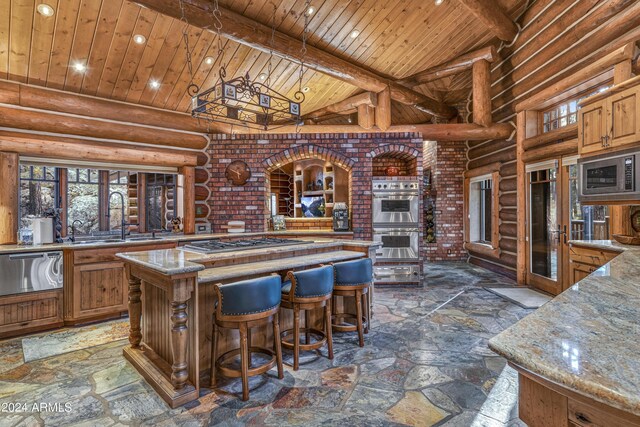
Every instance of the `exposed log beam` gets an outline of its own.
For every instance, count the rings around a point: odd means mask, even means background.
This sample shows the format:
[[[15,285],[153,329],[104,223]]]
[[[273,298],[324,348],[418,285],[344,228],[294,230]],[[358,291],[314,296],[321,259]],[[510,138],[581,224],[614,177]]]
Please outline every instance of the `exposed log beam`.
[[[365,104],[358,105],[357,116],[358,125],[366,129],[372,129],[375,125],[375,107],[370,106]]]
[[[568,126],[527,138],[522,141],[523,149],[527,151],[547,145],[551,143],[568,139],[575,139],[578,135],[578,124],[574,124]]]
[[[545,88],[523,101],[517,103],[515,107],[516,111],[530,110],[544,108],[555,103],[561,98],[565,98],[569,95],[574,95],[596,85],[612,78],[614,73],[610,72],[613,69],[614,65],[634,57],[636,48],[634,43],[630,43],[617,49],[605,56],[552,85]],[[605,76],[601,78],[597,77]]]
[[[372,92],[364,92],[359,94],[314,111],[303,116],[304,120],[310,119],[314,120],[322,118],[324,116],[332,114],[351,114],[362,105],[374,107],[377,105],[377,94]]]
[[[19,178],[19,156],[14,152],[1,152],[6,150],[0,149],[0,180],[0,188],[4,189],[0,193],[0,244],[15,244],[17,239],[16,231],[19,229],[19,203],[18,198]]]
[[[375,122],[380,130],[385,131],[391,126],[391,96],[390,89],[386,87],[386,89],[378,93],[378,104],[375,111]]]
[[[196,132],[219,131],[224,132],[229,130],[227,125],[214,123],[210,126],[193,118],[188,114],[123,102],[72,93],[10,81],[0,81],[0,103],[15,105],[35,109],[72,114],[89,117],[107,119],[122,122],[145,125],[184,131]]]
[[[195,168],[191,166],[187,167],[181,168],[180,173],[182,176],[182,193],[183,199],[182,203],[183,215],[183,230],[184,234],[195,234]]]
[[[146,147],[134,146],[123,144],[99,142],[72,138],[57,137],[39,134],[34,134],[4,131],[0,131],[0,151],[6,151],[15,152],[21,155],[36,157],[75,160],[93,161],[136,166],[168,166],[172,167],[193,166],[197,165],[197,154],[193,152]]]
[[[491,74],[489,61],[485,60],[481,60],[473,63],[472,74],[473,123],[483,126],[490,126],[492,122],[491,95],[490,96],[491,84]]]
[[[411,105],[437,117],[452,118],[457,114],[456,109],[403,86],[353,63],[308,44],[304,58],[305,66],[348,83],[367,91],[379,92],[390,86],[392,99],[405,104]],[[274,54],[292,62],[300,62],[302,42],[285,34],[276,31],[273,36],[273,43],[271,28],[227,9],[220,8],[221,12],[222,35],[229,39],[267,53],[272,50]],[[190,24],[207,30],[212,31],[212,3],[207,0],[185,0],[185,15]],[[165,15],[178,19],[182,16],[179,2],[172,0],[135,0],[136,3]]]
[[[494,0],[458,0],[465,6],[479,19],[488,26],[491,32],[497,36],[500,40],[507,41],[512,41],[518,33],[518,28],[514,23]]]
[[[448,76],[457,74],[472,67],[477,61],[485,60],[491,63],[498,59],[498,54],[495,47],[492,45],[462,55],[452,60],[439,65],[417,73],[397,81],[399,83],[406,86],[411,87],[421,84],[437,80]]]
[[[539,147],[525,151],[522,158],[525,163],[550,158],[576,154],[578,153],[578,139],[571,139],[556,144],[552,144]]]
[[[424,139],[440,141],[453,141],[474,140],[483,141],[493,139],[504,139],[510,137],[514,129],[510,124],[504,123],[499,124],[493,124],[489,127],[485,127],[472,124],[428,124],[406,125],[394,125],[389,127],[386,131],[388,133],[401,133],[412,132],[421,133]],[[357,125],[305,125],[298,128],[295,126],[286,126],[267,132],[253,130],[254,133],[278,134],[298,132],[302,134],[317,133],[361,133],[384,132],[379,128],[366,129]]]
[[[133,142],[193,149],[204,149],[207,145],[207,140],[203,135],[173,131],[165,128],[161,129],[102,120],[21,108],[17,109],[13,106],[0,106],[0,126],[13,128],[74,135]]]

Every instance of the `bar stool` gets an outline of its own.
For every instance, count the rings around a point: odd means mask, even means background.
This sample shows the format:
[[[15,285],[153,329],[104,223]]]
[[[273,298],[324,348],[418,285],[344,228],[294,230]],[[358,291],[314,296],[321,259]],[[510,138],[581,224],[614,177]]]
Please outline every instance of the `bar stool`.
[[[217,300],[213,322],[213,331],[211,365],[211,387],[216,385],[216,370],[226,377],[236,378],[242,377],[242,400],[246,401],[249,397],[248,377],[263,374],[277,364],[278,378],[284,378],[280,337],[279,318],[281,278],[277,275],[248,280],[227,284],[218,284],[214,285]],[[251,328],[272,322],[274,338],[274,350],[251,345]],[[231,350],[220,356],[217,353],[219,328],[238,329],[240,334],[240,348]],[[256,367],[251,367],[251,356],[254,353],[262,354],[270,357],[269,361]],[[234,369],[224,366],[240,354],[241,370]]]
[[[372,285],[372,261],[370,258],[358,259],[360,260],[349,261],[332,264],[335,272],[335,279],[332,303],[333,307],[332,327],[337,331],[358,331],[359,347],[364,347],[364,337],[363,332],[368,333],[370,325],[370,288]],[[341,312],[339,314],[335,308],[335,296],[350,297],[355,297],[356,314]],[[351,324],[345,323],[345,320],[355,320],[356,324]]]
[[[329,359],[333,359],[333,347],[331,331],[331,307],[330,302],[333,285],[333,266],[322,266],[317,268],[295,272],[291,271],[287,273],[287,281],[283,282],[281,307],[293,310],[294,323],[293,328],[282,332],[282,346],[288,349],[293,349],[294,357],[293,370],[299,370],[299,354],[300,350],[306,351],[319,349],[327,343]],[[324,332],[310,326],[310,315],[309,310],[324,307]],[[300,310],[305,310],[305,328],[300,328]],[[305,332],[305,344],[300,343],[300,331]],[[311,343],[311,335],[316,337],[316,342]],[[293,341],[288,339],[293,334]]]

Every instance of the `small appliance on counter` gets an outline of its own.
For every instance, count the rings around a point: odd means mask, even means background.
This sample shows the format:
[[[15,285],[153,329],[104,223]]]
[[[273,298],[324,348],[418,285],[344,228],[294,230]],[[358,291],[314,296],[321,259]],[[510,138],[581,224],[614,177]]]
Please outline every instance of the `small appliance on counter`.
[[[54,242],[54,235],[53,218],[33,218],[31,221],[30,227],[33,232],[33,244],[35,245],[50,244]]]
[[[208,223],[200,223],[196,224],[195,234],[211,234],[212,232],[212,228],[211,223],[207,222]]]
[[[333,209],[333,231],[349,231],[349,216],[347,204],[343,202],[335,202]]]

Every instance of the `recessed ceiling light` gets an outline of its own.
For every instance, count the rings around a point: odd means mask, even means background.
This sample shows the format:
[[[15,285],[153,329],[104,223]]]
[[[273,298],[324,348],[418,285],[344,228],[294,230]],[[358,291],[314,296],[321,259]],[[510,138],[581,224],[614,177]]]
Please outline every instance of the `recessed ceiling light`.
[[[86,71],[86,66],[84,63],[80,62],[77,62],[73,64],[73,69],[77,72],[82,72]]]
[[[144,44],[146,41],[146,37],[142,35],[138,34],[136,36],[135,34],[133,39],[136,44]]]
[[[214,62],[214,58],[210,56],[209,56],[205,58],[204,62],[208,65],[212,65]]]
[[[54,12],[54,11],[53,7],[43,3],[38,5],[37,8],[38,13],[39,13],[43,16],[48,17],[53,16]]]
[[[360,31],[358,30],[353,30],[350,35],[350,37],[354,39],[358,37],[360,35]]]
[[[306,11],[306,15],[308,16],[313,14],[314,12],[315,14],[315,7],[313,6],[309,6],[307,10]]]
[[[151,80],[149,83],[150,87],[154,89],[158,89],[160,86],[160,82],[156,80]]]
[[[259,79],[262,80],[266,80],[267,76],[267,74],[263,73],[262,72],[259,76]]]
[[[445,0],[435,0],[435,5],[437,6],[441,5],[444,1]]]
[[[302,91],[305,93],[309,92],[310,88],[308,86],[304,86],[306,87],[303,87]]]

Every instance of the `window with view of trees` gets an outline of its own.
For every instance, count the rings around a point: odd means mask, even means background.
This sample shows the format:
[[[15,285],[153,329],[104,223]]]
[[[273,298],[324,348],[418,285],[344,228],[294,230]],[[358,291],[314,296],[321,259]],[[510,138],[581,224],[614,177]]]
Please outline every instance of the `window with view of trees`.
[[[20,164],[20,197],[19,202],[20,222],[20,226],[24,227],[29,225],[29,218],[43,216],[45,210],[55,208],[59,206],[58,192],[58,170],[54,167],[39,166]]]
[[[80,221],[81,223],[76,223],[75,227],[78,234],[90,234],[95,231],[99,231],[99,220],[100,216],[99,207],[99,174],[98,170],[90,169],[68,169],[68,185],[67,194],[68,216],[68,224],[71,225],[75,221]]]

